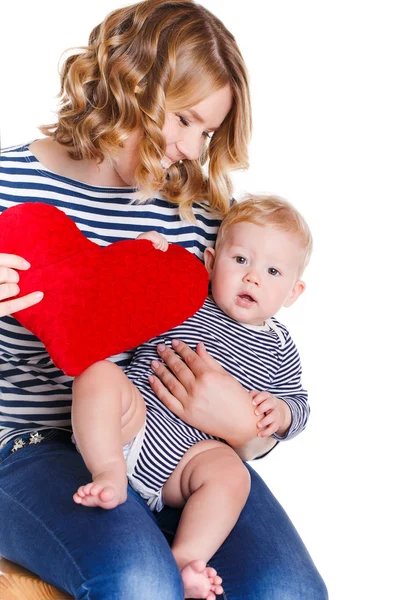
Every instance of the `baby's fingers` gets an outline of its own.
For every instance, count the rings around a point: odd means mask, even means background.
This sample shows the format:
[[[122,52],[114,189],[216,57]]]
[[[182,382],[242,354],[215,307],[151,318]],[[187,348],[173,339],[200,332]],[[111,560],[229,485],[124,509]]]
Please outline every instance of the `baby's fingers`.
[[[271,399],[267,399],[260,402],[254,412],[255,412],[256,415],[261,415],[268,412],[269,411],[274,408],[272,404],[271,403]]]
[[[266,401],[271,398],[272,395],[270,393],[266,392],[259,392],[253,397],[252,402],[252,404],[255,406],[259,406],[261,403]]]
[[[273,423],[276,421],[276,417],[277,416],[272,413],[268,413],[270,414],[265,415],[257,422],[257,426],[259,429],[263,429],[268,427]]]
[[[257,423],[257,427],[259,431],[257,435],[260,437],[268,437],[275,433],[279,429],[279,424],[275,414],[271,412],[263,418]]]

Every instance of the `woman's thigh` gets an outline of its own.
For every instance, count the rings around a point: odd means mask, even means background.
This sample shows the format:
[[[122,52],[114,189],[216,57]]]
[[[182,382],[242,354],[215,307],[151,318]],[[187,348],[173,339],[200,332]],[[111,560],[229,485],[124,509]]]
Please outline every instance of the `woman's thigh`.
[[[58,438],[35,445],[29,445],[11,455],[4,448],[0,453],[0,555],[23,565],[44,579],[81,600],[151,600],[155,599],[178,600],[183,597],[181,578],[168,546],[152,515],[143,501],[133,490],[129,491],[127,503],[109,511],[98,508],[88,508],[73,503],[72,496],[77,487],[87,482],[90,476],[80,456],[72,444]]]
[[[211,560],[210,564],[216,568],[223,581],[225,595],[221,597],[227,600],[299,600],[326,600],[328,596],[325,585],[303,543],[287,515],[258,474],[250,467],[246,465],[251,475],[251,493],[237,523],[225,542]],[[177,513],[167,508],[158,516],[160,526],[170,536],[177,523]]]

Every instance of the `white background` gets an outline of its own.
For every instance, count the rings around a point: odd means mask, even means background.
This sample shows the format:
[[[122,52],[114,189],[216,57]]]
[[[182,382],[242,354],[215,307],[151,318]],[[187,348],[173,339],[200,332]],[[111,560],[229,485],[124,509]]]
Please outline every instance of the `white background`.
[[[274,192],[288,198],[304,213],[315,235],[315,252],[305,276],[308,290],[295,306],[279,315],[290,328],[301,352],[312,412],[307,431],[291,442],[279,446],[266,460],[254,464],[291,517],[327,583],[331,600],[375,600],[400,598],[397,580],[400,496],[394,485],[399,478],[398,456],[399,396],[397,385],[399,321],[398,316],[398,252],[400,111],[399,76],[400,36],[394,1],[250,0],[203,0],[204,5],[219,15],[236,36],[250,70],[254,111],[254,130],[249,171],[235,175],[236,195],[245,190]],[[109,0],[54,2],[21,0],[1,3],[1,67],[0,122],[3,147],[37,138],[37,124],[52,122],[58,84],[57,63],[63,49],[86,43],[91,28],[120,3]]]

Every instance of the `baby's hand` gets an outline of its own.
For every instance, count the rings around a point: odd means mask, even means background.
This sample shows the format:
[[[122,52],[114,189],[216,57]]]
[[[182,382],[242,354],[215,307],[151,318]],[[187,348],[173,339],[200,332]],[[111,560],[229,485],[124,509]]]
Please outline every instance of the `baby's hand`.
[[[150,231],[141,234],[135,239],[145,239],[151,241],[155,249],[160,250],[164,252],[168,249],[168,243],[165,237],[155,231]]]
[[[257,426],[260,430],[257,435],[260,437],[268,437],[277,432],[285,423],[285,413],[282,406],[283,401],[268,392],[263,392],[251,391],[250,395],[252,399],[252,403],[256,408],[254,412],[257,415],[261,415],[261,419],[258,421]]]

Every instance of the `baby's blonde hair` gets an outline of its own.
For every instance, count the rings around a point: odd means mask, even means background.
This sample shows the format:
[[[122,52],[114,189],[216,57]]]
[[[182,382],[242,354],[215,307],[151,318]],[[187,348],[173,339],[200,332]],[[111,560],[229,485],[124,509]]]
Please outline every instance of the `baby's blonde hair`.
[[[251,112],[247,71],[241,54],[234,38],[219,19],[202,6],[190,0],[146,0],[111,12],[91,33],[88,45],[66,59],[61,72],[60,106],[57,123],[41,127],[41,131],[69,148],[69,156],[74,159],[111,160],[116,157],[130,134],[137,128],[144,132],[139,145],[140,163],[135,173],[135,184],[148,199],[160,189],[171,202],[179,204],[182,214],[191,218],[193,201],[207,202],[211,209],[222,215],[228,212],[232,187],[228,171],[248,168],[248,146],[251,130]],[[165,153],[165,140],[162,132],[166,111],[183,110],[195,105],[228,84],[233,96],[232,108],[208,145],[204,144],[199,160],[186,160],[169,168],[167,179],[160,162]],[[208,178],[201,168],[208,162]]]
[[[284,199],[278,196],[272,195],[257,195],[247,194],[238,200],[232,207],[223,220],[219,229],[216,244],[216,249],[222,243],[229,228],[235,224],[243,222],[249,222],[259,226],[267,225],[271,225],[296,237],[300,246],[304,252],[301,263],[299,277],[302,273],[308,264],[312,252],[313,244],[312,235],[309,227],[304,218],[297,209]]]

